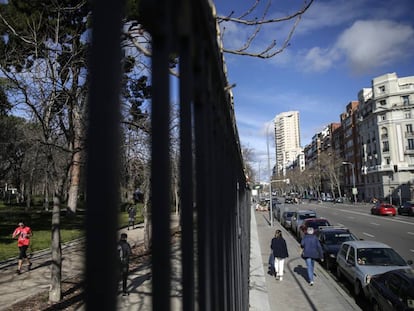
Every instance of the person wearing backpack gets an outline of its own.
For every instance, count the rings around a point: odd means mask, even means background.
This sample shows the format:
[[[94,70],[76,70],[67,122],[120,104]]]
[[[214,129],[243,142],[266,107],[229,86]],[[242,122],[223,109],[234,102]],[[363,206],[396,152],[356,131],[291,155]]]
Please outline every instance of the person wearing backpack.
[[[127,281],[129,269],[129,261],[131,253],[132,253],[130,244],[127,241],[127,235],[126,233],[122,233],[120,237],[120,239],[118,243],[118,249],[120,268],[122,283],[122,290],[123,296],[125,296],[129,294],[127,291]]]

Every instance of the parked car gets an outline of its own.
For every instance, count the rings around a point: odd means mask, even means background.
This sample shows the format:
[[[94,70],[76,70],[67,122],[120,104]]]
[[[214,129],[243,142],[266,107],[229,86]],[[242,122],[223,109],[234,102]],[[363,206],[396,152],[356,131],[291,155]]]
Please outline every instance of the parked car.
[[[390,215],[395,216],[397,213],[397,208],[393,205],[389,203],[378,203],[372,207],[371,210],[371,214],[376,215]]]
[[[294,198],[292,197],[285,197],[284,203],[287,204],[294,204]]]
[[[334,204],[335,203],[344,203],[344,198],[342,197],[339,197],[335,198]]]
[[[399,310],[403,311],[414,310],[414,269],[397,269],[399,270],[394,270],[381,274],[373,276],[370,281],[367,287],[370,302],[373,310],[385,310],[383,311]]]
[[[414,216],[414,201],[408,201],[403,204],[403,205],[398,208],[398,214],[401,215],[406,214],[410,216]]]
[[[293,211],[284,211],[281,216],[280,219],[280,221],[281,225],[287,229],[291,229],[291,219],[294,213]]]
[[[291,219],[291,229],[292,231],[295,235],[296,237],[298,234],[299,228],[305,219],[312,218],[316,218],[317,216],[316,212],[312,210],[297,210],[299,211],[295,211]]]
[[[314,234],[317,234],[320,227],[329,226],[331,225],[327,219],[323,218],[308,218],[310,219],[305,219],[299,229],[297,234],[297,238],[301,240],[307,232],[307,228],[312,227],[314,230]]]
[[[369,281],[372,276],[390,271],[405,268],[410,268],[410,264],[414,263],[410,260],[406,261],[391,247],[383,243],[375,241],[357,240],[359,241],[348,241],[343,243],[338,252],[336,260],[337,264],[336,271],[338,279],[345,278],[353,285],[355,296],[368,296],[367,287]]]
[[[324,258],[323,264],[328,271],[336,267],[336,260],[337,254],[342,243],[348,241],[353,241],[358,239],[355,235],[351,233],[349,229],[344,227],[338,226],[328,226],[319,228],[317,235],[323,250]]]

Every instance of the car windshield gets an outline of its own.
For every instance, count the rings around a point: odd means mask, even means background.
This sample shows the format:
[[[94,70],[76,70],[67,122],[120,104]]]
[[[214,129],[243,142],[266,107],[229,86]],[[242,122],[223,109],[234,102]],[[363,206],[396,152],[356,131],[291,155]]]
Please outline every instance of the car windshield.
[[[323,221],[315,221],[309,222],[305,225],[307,225],[307,227],[311,227],[315,229],[317,229],[321,226],[329,226],[329,223],[325,220]]]
[[[329,245],[339,245],[347,241],[355,240],[355,239],[353,235],[349,233],[326,233],[325,236],[325,243]]]
[[[363,265],[388,266],[403,266],[407,265],[404,259],[396,252],[391,248],[361,248],[357,250],[357,258],[358,264]]]
[[[285,215],[286,218],[291,218],[293,216],[293,212],[286,212]]]
[[[303,220],[305,219],[312,218],[316,218],[316,215],[314,214],[300,214],[299,217],[299,219]]]

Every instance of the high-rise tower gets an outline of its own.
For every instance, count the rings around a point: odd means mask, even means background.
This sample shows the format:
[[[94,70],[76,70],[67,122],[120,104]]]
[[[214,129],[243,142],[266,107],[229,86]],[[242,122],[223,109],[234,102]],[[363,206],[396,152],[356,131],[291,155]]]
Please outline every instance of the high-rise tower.
[[[276,162],[276,175],[285,175],[286,168],[294,162],[302,151],[300,144],[300,142],[299,111],[288,111],[277,115],[274,120],[275,136]]]

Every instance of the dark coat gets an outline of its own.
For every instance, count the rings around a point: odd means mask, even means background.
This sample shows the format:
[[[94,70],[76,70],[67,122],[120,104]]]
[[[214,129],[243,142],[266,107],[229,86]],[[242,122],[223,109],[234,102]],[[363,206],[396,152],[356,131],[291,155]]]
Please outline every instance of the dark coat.
[[[301,246],[303,250],[302,258],[322,259],[323,257],[323,251],[320,243],[318,238],[315,235],[311,234],[306,234],[303,238],[301,242]]]
[[[286,242],[283,237],[279,237],[277,238],[273,238],[271,242],[271,248],[273,252],[274,257],[281,258],[285,258],[289,257]]]

